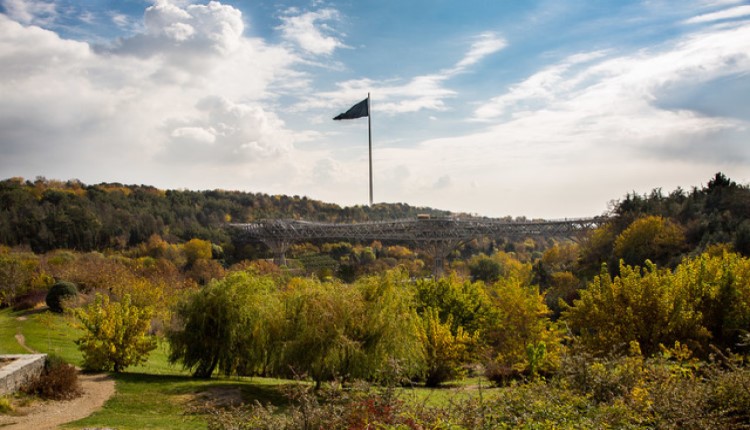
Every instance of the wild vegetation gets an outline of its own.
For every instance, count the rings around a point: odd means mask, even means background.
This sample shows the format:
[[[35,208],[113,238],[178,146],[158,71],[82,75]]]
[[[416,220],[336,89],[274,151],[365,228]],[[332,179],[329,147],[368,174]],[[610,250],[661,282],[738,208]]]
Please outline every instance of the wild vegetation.
[[[476,241],[450,255],[448,275],[438,279],[428,277],[430,257],[399,243],[298,243],[290,249],[291,268],[282,268],[256,257],[265,251],[230,241],[219,225],[206,220],[250,219],[262,213],[303,214],[300,198],[270,200],[292,202],[263,212],[239,202],[250,196],[240,193],[163,192],[145,187],[86,186],[77,182],[6,180],[0,186],[0,200],[23,202],[19,208],[3,205],[0,230],[6,244],[0,247],[0,305],[20,310],[37,308],[51,295],[76,334],[66,355],[88,368],[121,372],[142,367],[154,353],[167,371],[220,382],[222,377],[260,377],[291,381],[273,389],[277,396],[234,408],[192,406],[189,410],[208,420],[209,428],[622,428],[750,428],[750,372],[747,365],[750,330],[750,189],[718,174],[703,189],[627,196],[613,206],[609,220],[580,243],[529,239],[518,242]],[[74,206],[83,205],[100,226],[97,234],[56,235],[54,216],[75,214]],[[464,389],[472,395],[430,404],[409,398],[418,389],[460,384],[474,380]],[[120,240],[112,240],[117,223],[107,224],[114,214],[159,214],[155,207],[180,212],[159,219],[156,230],[123,221]],[[306,201],[326,219],[347,219],[346,211]],[[38,214],[36,227],[24,231],[20,207]],[[46,245],[24,234],[47,225]],[[55,248],[69,240],[81,240],[75,250]],[[362,215],[384,214],[385,209],[363,209]],[[118,200],[122,213],[109,203]]]

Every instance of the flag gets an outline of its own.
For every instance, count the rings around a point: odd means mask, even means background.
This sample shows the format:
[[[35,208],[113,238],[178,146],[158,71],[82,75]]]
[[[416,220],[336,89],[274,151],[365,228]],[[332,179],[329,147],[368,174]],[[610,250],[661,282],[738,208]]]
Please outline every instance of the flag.
[[[369,97],[356,104],[344,113],[340,114],[332,119],[336,120],[353,119],[369,116]]]

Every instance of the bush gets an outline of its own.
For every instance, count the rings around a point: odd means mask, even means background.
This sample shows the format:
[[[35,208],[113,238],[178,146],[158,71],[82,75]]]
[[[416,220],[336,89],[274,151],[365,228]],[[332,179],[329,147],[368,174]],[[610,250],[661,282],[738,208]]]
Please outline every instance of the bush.
[[[70,282],[64,281],[59,281],[52,286],[47,294],[45,301],[50,310],[57,313],[62,313],[65,309],[63,304],[64,300],[76,297],[78,293],[76,285]]]
[[[7,414],[13,412],[15,409],[9,397],[5,396],[1,397],[0,398],[0,414]]]
[[[40,375],[30,380],[21,390],[23,392],[27,394],[36,395],[44,399],[59,400],[68,400],[82,396],[82,389],[78,377],[78,373],[74,366],[67,363],[55,356],[49,356],[46,361],[44,370]]]

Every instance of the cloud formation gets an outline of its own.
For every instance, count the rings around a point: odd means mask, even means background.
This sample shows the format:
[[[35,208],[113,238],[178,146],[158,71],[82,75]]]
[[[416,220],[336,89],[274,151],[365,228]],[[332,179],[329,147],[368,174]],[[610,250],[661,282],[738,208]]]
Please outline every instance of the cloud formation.
[[[0,92],[4,95],[0,107],[0,127],[3,135],[1,169],[5,172],[34,169],[35,165],[56,165],[48,175],[73,178],[93,169],[86,164],[92,160],[109,169],[110,177],[125,176],[134,165],[155,172],[166,163],[177,162],[206,166],[260,163],[283,158],[293,149],[292,140],[294,135],[269,107],[274,99],[274,86],[284,87],[287,78],[297,81],[298,73],[293,70],[298,58],[286,49],[244,36],[244,26],[241,11],[215,1],[202,5],[158,1],[145,10],[142,32],[118,40],[110,46],[98,46],[62,38],[53,32],[34,25],[23,25],[8,15],[0,14]]]
[[[475,110],[475,119],[499,123],[491,128],[492,132],[530,144],[543,144],[546,140],[568,145],[578,145],[583,141],[593,148],[598,144],[618,144],[639,149],[646,144],[650,151],[657,147],[685,145],[689,136],[705,136],[723,131],[744,129],[749,125],[750,118],[743,119],[708,115],[690,109],[686,106],[666,109],[659,105],[663,93],[682,90],[698,85],[708,85],[724,77],[750,73],[750,25],[741,25],[730,29],[702,32],[687,37],[662,50],[642,51],[635,54],[617,56],[599,52],[573,56],[547,68],[510,87],[506,93],[491,99]],[[733,151],[718,151],[708,147],[694,154],[699,159],[722,157],[728,162],[740,155]],[[544,124],[543,132],[523,131],[535,124]]]
[[[687,24],[694,24],[711,22],[745,17],[750,16],[750,5],[746,5],[744,6],[739,6],[715,12],[700,15],[683,21]]]
[[[375,200],[399,201],[491,215],[592,215],[617,193],[656,186],[689,185],[727,167],[749,171],[750,109],[742,96],[750,91],[750,28],[748,6],[740,0],[696,0],[677,12],[658,2],[634,2],[619,10],[633,13],[619,29],[634,30],[627,37],[600,28],[612,22],[598,7],[580,7],[594,15],[567,22],[546,2],[509,8],[485,8],[501,14],[522,10],[538,18],[537,7],[549,15],[542,25],[517,13],[519,26],[472,25],[473,34],[442,25],[440,40],[407,38],[402,32],[405,22],[380,5],[342,4],[342,13],[331,2],[250,17],[243,15],[244,2],[155,0],[142,10],[90,8],[70,0],[0,0],[0,152],[0,170],[4,177],[38,175],[96,181],[142,182],[164,187],[222,187],[305,195],[345,203],[364,203],[367,186],[366,122],[334,123],[329,118],[371,93],[378,118],[374,131]],[[389,21],[369,34],[345,35],[341,30],[357,20],[356,13],[374,10]],[[377,46],[381,37],[408,41],[430,55],[399,59]],[[537,35],[556,21],[577,29],[562,42]],[[634,12],[656,15],[639,20]]]
[[[37,24],[42,25],[51,23],[56,19],[58,14],[56,5],[54,1],[42,0],[2,0],[2,5],[8,16],[17,21],[24,24]]]
[[[292,8],[287,10],[285,14],[281,16],[282,24],[277,28],[281,30],[284,39],[295,44],[305,52],[315,55],[330,55],[338,48],[345,47],[345,44],[337,37],[330,35],[333,31],[331,27],[327,25],[327,22],[336,21],[340,19],[339,11],[331,8],[326,8],[299,14],[297,8]]]
[[[359,99],[368,92],[375,94],[378,112],[390,115],[424,110],[441,111],[447,110],[446,99],[456,96],[456,91],[447,87],[446,82],[457,75],[466,72],[484,58],[497,52],[507,46],[507,41],[491,32],[485,32],[476,36],[464,56],[451,67],[440,70],[435,73],[416,76],[402,82],[398,79],[377,81],[370,79],[357,79],[336,83],[334,91],[317,92],[296,105],[295,110],[304,110],[334,106],[344,106]]]

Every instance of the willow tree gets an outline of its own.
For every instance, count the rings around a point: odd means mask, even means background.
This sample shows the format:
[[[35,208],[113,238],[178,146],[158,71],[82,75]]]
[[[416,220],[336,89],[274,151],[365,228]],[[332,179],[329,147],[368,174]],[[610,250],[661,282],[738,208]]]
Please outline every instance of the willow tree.
[[[195,377],[208,378],[217,370],[225,375],[238,374],[263,374],[271,357],[271,344],[270,339],[273,334],[273,320],[279,313],[276,286],[272,278],[255,276],[244,272],[236,272],[221,281],[215,281],[178,304],[175,314],[176,320],[167,335],[170,345],[169,363],[181,362],[184,367],[192,371]]]
[[[396,362],[406,376],[414,376],[422,370],[423,352],[419,338],[419,321],[411,303],[408,287],[397,281],[403,279],[403,274],[387,273],[381,276],[364,278],[353,285],[334,282],[324,283],[309,279],[295,279],[289,285],[284,296],[285,328],[277,368],[280,373],[290,370],[311,377],[318,386],[324,381],[339,377],[374,380],[379,378],[391,363]]]

